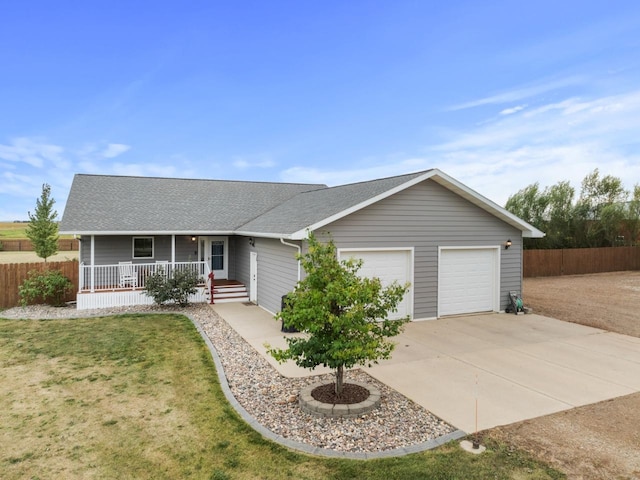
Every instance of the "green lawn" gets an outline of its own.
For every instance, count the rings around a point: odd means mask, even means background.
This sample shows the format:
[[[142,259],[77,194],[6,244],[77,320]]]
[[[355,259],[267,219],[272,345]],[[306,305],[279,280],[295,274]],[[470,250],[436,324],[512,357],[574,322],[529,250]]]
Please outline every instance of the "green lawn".
[[[292,452],[262,437],[242,421],[223,396],[211,357],[197,331],[186,317],[179,315],[129,315],[87,319],[41,321],[0,320],[0,469],[3,479],[93,478],[180,479],[326,479],[479,479],[494,478],[539,479],[564,478],[560,474],[522,454],[492,442],[486,454],[476,456],[463,452],[455,442],[433,451],[392,459],[361,461],[325,459]]]

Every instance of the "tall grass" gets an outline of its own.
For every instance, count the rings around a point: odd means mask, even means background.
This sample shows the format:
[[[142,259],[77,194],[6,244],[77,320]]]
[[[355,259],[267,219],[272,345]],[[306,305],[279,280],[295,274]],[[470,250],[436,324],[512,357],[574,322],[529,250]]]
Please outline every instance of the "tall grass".
[[[0,222],[0,241],[4,239],[8,240],[10,239],[12,240],[27,239],[26,230],[29,224],[25,222]],[[73,235],[61,235],[60,238],[65,239],[73,238]]]

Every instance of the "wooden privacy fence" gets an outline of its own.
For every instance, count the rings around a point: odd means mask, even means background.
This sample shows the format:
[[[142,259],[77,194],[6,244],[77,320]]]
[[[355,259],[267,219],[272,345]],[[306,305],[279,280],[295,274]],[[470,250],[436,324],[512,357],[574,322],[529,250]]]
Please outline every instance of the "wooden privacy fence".
[[[0,251],[33,251],[34,249],[31,241],[27,239],[20,239],[18,240],[0,240]],[[58,244],[58,251],[77,251],[79,248],[79,243],[77,239],[59,239]]]
[[[74,261],[67,261],[63,262],[51,262],[0,264],[0,308],[10,308],[19,305],[19,301],[18,288],[27,277],[29,272],[35,270],[39,271],[50,270],[60,270],[64,276],[68,277],[74,285],[74,289],[70,292],[65,300],[70,301],[75,299],[78,290],[79,272],[78,262]]]
[[[544,250],[523,250],[523,277],[553,276],[596,273],[631,270],[640,270],[640,247],[608,247],[604,248],[552,249]]]

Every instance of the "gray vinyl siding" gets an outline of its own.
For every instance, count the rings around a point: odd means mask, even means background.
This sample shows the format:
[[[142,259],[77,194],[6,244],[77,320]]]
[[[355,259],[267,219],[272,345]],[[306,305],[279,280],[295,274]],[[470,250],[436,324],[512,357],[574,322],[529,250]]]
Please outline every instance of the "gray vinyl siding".
[[[298,280],[297,275],[298,270],[296,257],[297,249],[283,244],[277,239],[255,238],[255,249],[257,253],[258,275],[258,304],[267,310],[274,313],[280,311],[281,297],[295,288]],[[247,257],[247,277],[249,260]],[[298,244],[300,242],[287,242]]]
[[[230,242],[233,246],[232,251],[230,248],[230,255],[233,251],[233,269],[229,274],[229,279],[234,279],[244,284],[249,290],[250,282],[250,252],[254,248],[249,245],[249,238],[242,236],[237,236],[233,237],[230,237]]]
[[[521,232],[434,182],[428,180],[354,213],[323,228],[321,232],[330,232],[338,248],[363,248],[414,247],[414,319],[437,317],[438,267],[438,246],[488,246],[503,245],[509,237],[514,245],[508,250],[500,249],[501,261],[500,282],[500,310],[507,306],[509,290],[521,291],[521,253],[522,245]]]
[[[160,236],[145,235],[154,238],[154,258],[133,258],[133,236],[95,236],[95,265],[113,265],[123,261],[131,261],[135,263],[152,263],[158,260],[164,260],[171,261],[171,236]],[[198,243],[191,241],[191,236],[176,236],[176,261],[181,262],[198,261]],[[82,244],[80,261],[88,265],[91,261],[91,236],[83,236],[81,240]]]

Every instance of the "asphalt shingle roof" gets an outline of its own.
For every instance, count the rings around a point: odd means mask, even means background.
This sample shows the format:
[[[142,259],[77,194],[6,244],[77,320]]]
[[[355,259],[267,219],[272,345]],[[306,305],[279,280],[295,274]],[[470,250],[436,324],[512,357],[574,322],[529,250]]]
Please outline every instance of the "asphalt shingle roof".
[[[60,232],[86,233],[177,232],[230,232],[299,193],[327,187],[323,185],[209,180],[89,175],[78,174],[74,179],[60,226]]]
[[[321,189],[317,189],[301,193],[241,226],[238,230],[246,232],[276,233],[291,234],[302,230],[321,221],[385,193],[417,177],[425,174],[424,171],[411,174]]]
[[[542,237],[543,233],[438,170],[429,170],[409,174],[334,187],[318,184],[305,184],[162,178],[89,175],[75,175],[59,230],[64,233],[93,234],[171,234],[245,234],[304,238],[307,227],[316,228],[394,192],[428,178],[440,183],[459,195],[522,231],[525,236]]]

